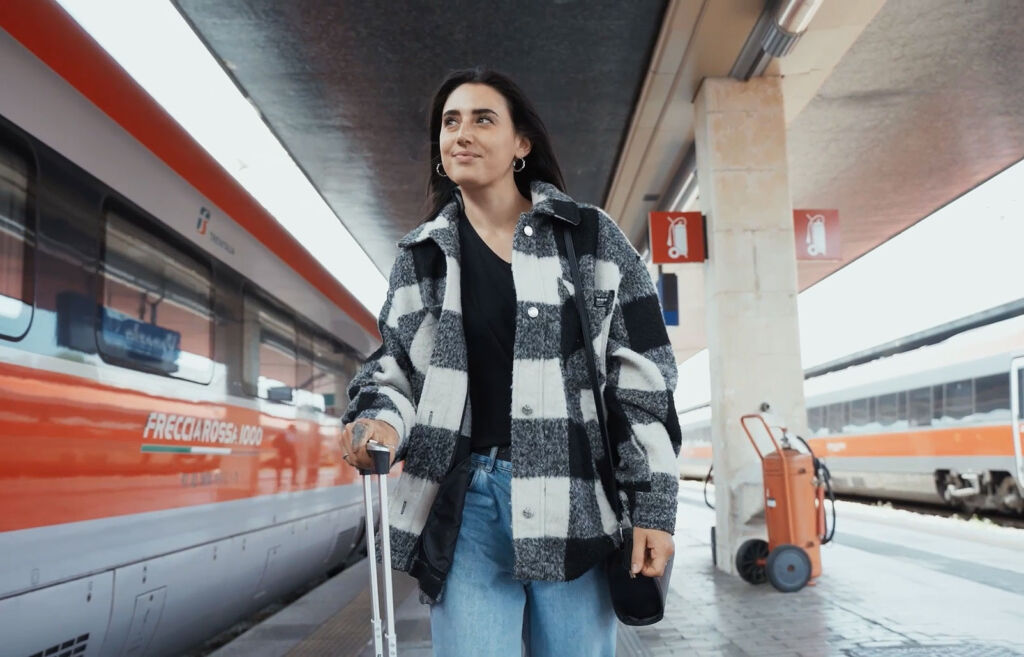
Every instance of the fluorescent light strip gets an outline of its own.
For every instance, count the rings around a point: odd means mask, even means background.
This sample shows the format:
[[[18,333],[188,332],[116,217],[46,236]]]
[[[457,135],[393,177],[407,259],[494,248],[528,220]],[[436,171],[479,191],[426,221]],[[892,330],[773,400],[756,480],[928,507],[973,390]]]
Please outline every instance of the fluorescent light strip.
[[[57,0],[63,7],[167,112],[306,248],[309,252],[373,314],[378,315],[387,291],[387,281],[298,167],[246,98],[240,92],[172,4],[163,0]]]

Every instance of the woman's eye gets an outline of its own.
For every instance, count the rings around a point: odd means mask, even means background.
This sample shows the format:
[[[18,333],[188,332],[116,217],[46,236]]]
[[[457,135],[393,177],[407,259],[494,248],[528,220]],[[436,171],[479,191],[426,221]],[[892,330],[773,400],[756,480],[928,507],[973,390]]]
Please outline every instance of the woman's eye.
[[[447,118],[443,120],[443,126],[447,127],[455,124],[456,122],[454,118]]]
[[[485,121],[489,123],[493,123],[493,121],[490,117],[484,116],[480,116],[482,117],[478,117],[478,122],[482,122]]]

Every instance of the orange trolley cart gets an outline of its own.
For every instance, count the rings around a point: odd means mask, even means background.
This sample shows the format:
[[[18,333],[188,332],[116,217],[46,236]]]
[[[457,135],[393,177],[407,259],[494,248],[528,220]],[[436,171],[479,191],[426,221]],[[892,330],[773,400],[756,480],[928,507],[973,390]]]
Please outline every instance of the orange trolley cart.
[[[807,454],[790,446],[790,436],[784,427],[777,427],[783,433],[779,442],[762,414],[749,414],[741,417],[741,425],[762,462],[764,497],[768,542],[758,539],[746,540],[737,551],[736,566],[741,577],[750,583],[761,583],[767,578],[777,590],[784,592],[798,591],[822,573],[820,546],[829,541],[834,530],[834,496],[831,491],[827,467],[814,456],[806,442],[796,436],[807,448]],[[763,454],[750,430],[749,422],[760,422],[775,448],[773,452]],[[826,526],[824,502],[826,491],[833,504],[832,533]]]

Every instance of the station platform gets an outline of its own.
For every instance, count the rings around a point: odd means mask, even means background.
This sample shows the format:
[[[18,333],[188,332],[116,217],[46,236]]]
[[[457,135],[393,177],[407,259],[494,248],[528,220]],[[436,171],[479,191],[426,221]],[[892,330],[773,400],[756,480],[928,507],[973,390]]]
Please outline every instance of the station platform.
[[[812,585],[794,594],[780,594],[768,584],[754,586],[717,571],[712,564],[708,535],[715,513],[704,505],[700,484],[681,482],[675,561],[667,618],[655,626],[636,628],[619,625],[617,655],[621,657],[658,657],[667,655],[748,657],[1024,657],[1024,530],[850,503],[839,502],[836,540],[823,548],[824,574]],[[214,653],[214,657],[291,657],[314,656],[361,657],[372,655],[367,565],[364,561],[340,574]],[[396,574],[396,630],[402,657],[432,656],[427,606],[419,604],[414,580]]]

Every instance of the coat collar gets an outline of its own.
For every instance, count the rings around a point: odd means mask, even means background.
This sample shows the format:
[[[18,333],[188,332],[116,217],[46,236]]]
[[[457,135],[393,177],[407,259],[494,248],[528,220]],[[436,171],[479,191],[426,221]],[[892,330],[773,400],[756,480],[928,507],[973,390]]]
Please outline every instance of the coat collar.
[[[398,243],[399,248],[409,248],[428,239],[434,240],[447,256],[455,257],[458,252],[458,239],[457,226],[459,217],[462,212],[462,201],[461,194],[457,188],[452,192],[452,199],[433,219],[422,224],[406,235]],[[532,214],[549,216],[575,226],[580,222],[579,208],[573,199],[549,183],[538,181],[531,182]]]

